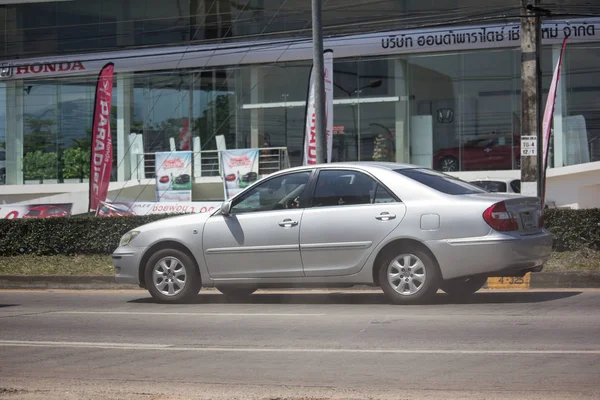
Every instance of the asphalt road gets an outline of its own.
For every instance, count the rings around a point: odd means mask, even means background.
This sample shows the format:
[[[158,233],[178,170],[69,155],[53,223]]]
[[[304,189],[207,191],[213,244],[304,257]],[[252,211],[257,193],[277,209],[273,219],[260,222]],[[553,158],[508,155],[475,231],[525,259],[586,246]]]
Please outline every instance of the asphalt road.
[[[174,306],[154,304],[144,291],[81,292],[65,291],[0,291],[0,397],[11,399],[399,399],[531,399],[600,398],[600,290],[572,291],[481,292],[466,302],[454,303],[440,293],[432,304],[415,306],[390,306],[380,292],[257,292],[249,302],[229,304],[215,292],[200,295],[195,303]]]

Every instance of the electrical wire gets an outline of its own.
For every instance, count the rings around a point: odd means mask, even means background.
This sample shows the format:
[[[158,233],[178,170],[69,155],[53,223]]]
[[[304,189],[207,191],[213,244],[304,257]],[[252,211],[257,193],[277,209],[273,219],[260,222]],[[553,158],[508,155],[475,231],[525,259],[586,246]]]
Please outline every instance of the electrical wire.
[[[339,31],[343,28],[354,28],[344,32],[356,31],[357,25],[362,26],[374,26],[393,23],[400,24],[406,29],[416,26],[424,21],[431,21],[431,16],[429,12],[427,14],[411,16],[405,16],[397,18],[390,18],[390,14],[386,14],[386,18],[376,18],[366,22],[359,20],[334,24],[329,24],[324,27],[324,33],[331,31]],[[444,13],[444,18],[451,17],[459,21],[463,18],[479,15],[492,15],[496,13],[519,9],[514,7],[506,9],[495,9],[491,10],[484,8],[485,12],[479,14],[459,9]],[[257,34],[234,36],[230,38],[237,40],[243,40],[251,37],[260,36],[264,37],[269,36],[278,36],[294,34],[299,30],[279,30],[275,32],[266,32],[263,28],[263,32]],[[82,38],[79,31],[76,39],[72,40],[68,39],[61,41],[76,43],[82,41],[109,39],[123,35],[128,35],[127,33],[114,35],[99,35]],[[101,49],[95,48],[78,48],[69,52],[63,51],[62,54],[69,54],[85,52],[87,50],[94,50],[94,52],[101,52],[105,50],[113,49],[115,47],[106,47]],[[11,55],[5,54],[5,58],[22,58],[25,54],[28,58],[35,55],[48,54],[43,52],[30,52],[17,55]],[[195,44],[210,43],[218,42],[224,38],[219,39],[205,39],[198,41],[194,41]],[[35,43],[43,47],[44,41],[57,42],[54,38],[45,39],[43,38],[37,38]],[[155,45],[139,45],[126,47],[131,50],[136,49],[158,47]],[[174,42],[170,43],[161,43],[157,46],[165,46],[181,45],[181,42]],[[156,31],[157,34],[168,32],[171,28]],[[506,15],[507,19],[511,15]]]

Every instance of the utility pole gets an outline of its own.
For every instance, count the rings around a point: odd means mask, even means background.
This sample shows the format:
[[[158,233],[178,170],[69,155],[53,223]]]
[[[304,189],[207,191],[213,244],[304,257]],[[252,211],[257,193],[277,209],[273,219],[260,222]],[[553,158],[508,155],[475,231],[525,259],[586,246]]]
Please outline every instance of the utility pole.
[[[542,125],[541,108],[541,72],[540,63],[541,41],[541,25],[539,11],[539,0],[521,0],[522,10],[526,16],[521,18],[521,127],[521,193],[530,196],[540,196],[542,183],[540,178],[542,150],[542,140],[541,129]]]
[[[316,147],[316,160],[317,164],[324,163],[327,158],[325,108],[324,69],[323,43],[322,20],[322,11],[321,0],[312,0],[312,27],[313,49],[313,75],[315,80],[314,84],[315,92],[315,125]]]

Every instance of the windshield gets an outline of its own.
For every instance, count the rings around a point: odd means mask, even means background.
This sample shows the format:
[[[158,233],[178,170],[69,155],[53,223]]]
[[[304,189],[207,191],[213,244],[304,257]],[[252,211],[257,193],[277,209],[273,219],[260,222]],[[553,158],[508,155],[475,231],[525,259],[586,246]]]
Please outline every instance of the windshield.
[[[440,192],[452,195],[461,195],[479,193],[484,193],[484,190],[476,186],[449,175],[424,168],[411,168],[409,169],[399,169],[394,171],[398,173]]]

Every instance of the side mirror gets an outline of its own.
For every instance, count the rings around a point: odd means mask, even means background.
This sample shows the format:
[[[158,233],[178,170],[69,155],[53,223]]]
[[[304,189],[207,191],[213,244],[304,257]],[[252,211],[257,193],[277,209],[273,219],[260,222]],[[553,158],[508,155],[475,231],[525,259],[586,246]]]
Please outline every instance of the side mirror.
[[[221,206],[221,211],[222,215],[226,216],[230,215],[231,210],[231,206],[232,206],[230,201],[224,201]]]

